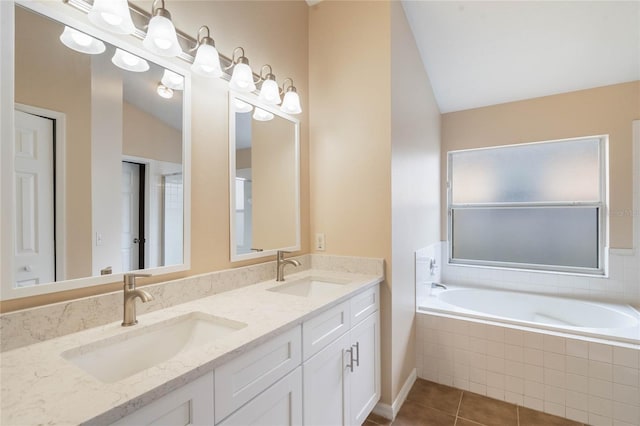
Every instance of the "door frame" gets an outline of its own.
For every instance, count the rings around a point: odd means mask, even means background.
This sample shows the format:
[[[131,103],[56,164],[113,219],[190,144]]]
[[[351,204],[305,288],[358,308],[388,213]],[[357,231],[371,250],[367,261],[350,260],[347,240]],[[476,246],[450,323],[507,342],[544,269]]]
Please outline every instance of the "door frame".
[[[19,103],[15,103],[15,108],[19,111],[52,120],[54,125],[53,143],[54,161],[54,215],[55,281],[66,280],[66,231],[67,227],[66,220],[66,205],[65,180],[66,176],[65,169],[66,145],[66,114],[61,112]]]

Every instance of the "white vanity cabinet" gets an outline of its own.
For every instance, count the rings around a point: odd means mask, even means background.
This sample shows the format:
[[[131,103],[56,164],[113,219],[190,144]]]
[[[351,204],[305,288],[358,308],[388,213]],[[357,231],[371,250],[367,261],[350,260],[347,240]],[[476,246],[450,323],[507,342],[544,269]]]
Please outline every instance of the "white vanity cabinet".
[[[142,408],[112,424],[112,426],[129,426],[133,425],[140,426],[181,425],[206,426],[212,425],[214,421],[213,392],[214,373],[211,372],[154,401]]]
[[[303,324],[303,342],[306,337],[305,332],[309,329],[315,330],[324,329],[326,333],[315,340],[325,340],[324,348],[316,347],[312,355],[307,359],[306,354],[303,366],[303,408],[305,425],[361,425],[380,398],[380,365],[379,290],[377,286],[354,297],[345,304],[340,305],[308,321]],[[329,344],[326,335],[334,335],[335,330],[344,327],[338,319],[344,316],[345,310],[350,327]]]

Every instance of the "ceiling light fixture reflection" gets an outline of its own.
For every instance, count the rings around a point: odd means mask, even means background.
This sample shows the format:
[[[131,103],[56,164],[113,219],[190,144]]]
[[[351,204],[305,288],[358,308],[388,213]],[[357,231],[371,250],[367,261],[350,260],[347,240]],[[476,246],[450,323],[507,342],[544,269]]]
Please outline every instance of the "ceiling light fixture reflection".
[[[106,48],[105,44],[101,41],[91,36],[67,26],[66,25],[63,32],[60,36],[60,39],[63,44],[71,49],[82,53],[91,54],[99,54],[104,52]]]
[[[253,73],[249,65],[249,60],[244,55],[244,50],[242,47],[238,47],[233,50],[231,65],[227,69],[233,67],[233,71],[231,79],[229,82],[229,87],[234,90],[247,93],[252,92],[256,90],[255,82],[253,80]],[[242,52],[238,58],[234,57],[239,49]]]
[[[116,52],[112,58],[112,63],[120,68],[128,71],[137,72],[144,72],[149,70],[149,65],[147,61],[137,56],[123,50],[116,48]]]
[[[282,103],[281,110],[286,113],[291,114],[298,114],[302,112],[299,96],[291,78],[287,78],[283,83],[283,87],[282,91],[285,92],[285,95]],[[289,86],[285,86],[287,81],[291,81],[290,82]]]
[[[252,111],[254,107],[250,104],[239,99],[235,98],[234,101],[235,111],[238,113],[247,113]]]
[[[168,87],[167,87],[161,83],[158,83],[157,88],[157,94],[163,98],[168,99],[172,98],[174,93],[172,89]]]
[[[171,15],[165,7],[164,0],[154,0],[152,7],[152,17],[149,22],[147,33],[143,41],[143,46],[152,53],[162,56],[169,57],[175,57],[181,53],[181,49],[177,37],[175,28],[171,20]],[[156,2],[161,2],[161,7],[156,8]]]
[[[280,92],[279,86],[277,84],[275,75],[272,73],[272,69],[270,65],[266,64],[261,68],[260,75],[260,79],[262,83],[259,95],[260,100],[272,105],[277,105],[281,103]],[[265,68],[268,68],[268,73],[263,77],[262,73]]]
[[[258,121],[269,121],[273,119],[275,115],[271,113],[260,108],[256,107],[254,111],[253,118],[254,119]]]
[[[206,26],[201,26],[197,35],[197,43],[194,49],[196,53],[193,63],[191,67],[192,71],[197,74],[206,77],[214,78],[221,77],[223,73],[221,68],[219,54],[215,46],[215,42],[210,36],[210,29]],[[206,29],[206,35],[201,38],[201,32]]]
[[[161,83],[167,87],[176,90],[184,90],[184,77],[181,75],[167,69],[165,69],[163,75],[161,79]]]
[[[127,0],[94,0],[92,7],[88,14],[88,20],[98,27],[117,34],[133,34],[136,29],[132,21]]]

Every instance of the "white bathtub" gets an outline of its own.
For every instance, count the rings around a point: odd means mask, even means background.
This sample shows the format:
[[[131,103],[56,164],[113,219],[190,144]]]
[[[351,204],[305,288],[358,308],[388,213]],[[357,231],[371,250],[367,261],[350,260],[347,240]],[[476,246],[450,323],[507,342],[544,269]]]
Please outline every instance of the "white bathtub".
[[[523,293],[498,290],[451,286],[446,290],[432,289],[430,295],[418,300],[418,310],[477,319],[569,334],[625,343],[635,345],[640,345],[640,312],[628,305],[618,305]]]

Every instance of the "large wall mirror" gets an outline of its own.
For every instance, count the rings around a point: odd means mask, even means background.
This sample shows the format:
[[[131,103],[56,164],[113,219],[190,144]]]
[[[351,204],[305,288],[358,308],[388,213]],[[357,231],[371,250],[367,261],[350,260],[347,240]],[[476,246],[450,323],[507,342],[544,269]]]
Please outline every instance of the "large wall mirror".
[[[272,255],[278,250],[296,251],[300,249],[300,234],[299,121],[276,108],[261,104],[255,97],[230,93],[229,103],[230,171],[230,215],[231,219],[230,234],[231,260],[235,261]]]
[[[2,26],[14,22],[10,33],[5,29],[2,34],[3,62],[7,51],[13,52],[13,70],[3,65],[3,85],[7,69],[12,77],[13,94],[2,92],[3,128],[11,123],[11,132],[2,132],[2,241],[2,300],[117,281],[127,272],[141,270],[156,274],[189,269],[189,100],[190,80],[179,64],[157,59],[150,60],[137,39],[116,38],[91,27],[83,15],[74,16],[71,8],[61,3],[49,8],[46,3],[24,2],[8,5],[3,1]],[[85,49],[94,42],[96,51],[91,54],[74,49]],[[84,32],[75,35],[73,27]]]

